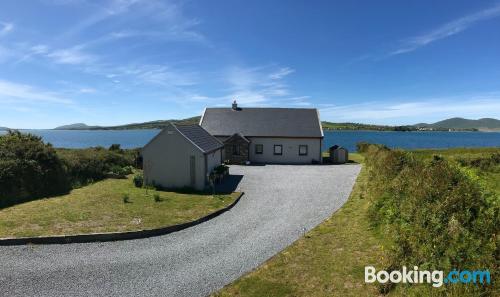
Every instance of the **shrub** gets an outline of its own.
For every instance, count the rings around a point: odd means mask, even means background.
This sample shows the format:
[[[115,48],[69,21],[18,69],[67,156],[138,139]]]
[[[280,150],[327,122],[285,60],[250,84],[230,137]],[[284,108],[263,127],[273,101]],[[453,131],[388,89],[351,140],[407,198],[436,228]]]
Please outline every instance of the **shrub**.
[[[370,145],[369,143],[365,142],[359,142],[356,144],[356,148],[357,152],[362,153],[366,152],[368,148]]]
[[[112,144],[109,148],[108,150],[110,151],[119,152],[120,152],[120,153],[124,151],[121,148],[120,144]]]
[[[162,199],[159,194],[155,193],[153,196],[155,202],[161,202],[162,200]]]
[[[219,165],[212,170],[217,174],[223,174],[227,172],[228,172],[229,168],[227,165],[222,164],[220,165]]]
[[[96,181],[101,180],[107,177],[109,173],[117,173],[123,176],[127,173],[122,171],[123,167],[134,165],[134,154],[126,152],[121,153],[97,147],[98,148],[78,149],[58,149],[58,154],[63,161],[65,165],[68,176],[72,184],[79,184],[83,185],[88,184],[91,180]]]
[[[477,168],[483,170],[490,170],[494,168],[499,165],[500,165],[500,153],[494,153],[489,156],[485,156],[473,158],[458,158],[457,161],[460,165],[465,166]]]
[[[432,160],[416,159],[412,153],[393,150],[380,146],[368,146],[364,147],[365,162],[370,175],[369,192],[373,200],[370,210],[370,217],[395,243],[390,254],[391,266],[416,265],[424,269],[450,270],[455,268],[462,269],[487,269],[497,272],[499,259],[495,256],[498,251],[496,236],[500,222],[499,215],[500,209],[498,196],[483,189],[473,171],[459,167],[438,156],[434,156]]]
[[[0,136],[0,207],[51,195],[64,193],[70,189],[66,176],[63,163],[59,158],[51,145],[43,143],[40,137],[29,134],[22,134],[18,132],[9,131],[7,135]]]
[[[144,179],[142,174],[136,174],[133,179],[133,180],[135,187],[139,187],[139,188],[143,186],[144,182]]]
[[[122,168],[123,172],[125,175],[129,175],[133,173],[134,171],[134,170],[133,166],[126,166]]]
[[[0,207],[6,206],[30,200],[64,193],[75,187],[80,187],[92,182],[106,178],[108,176],[123,177],[134,172],[132,166],[138,164],[139,150],[122,150],[116,145],[108,150],[101,147],[82,149],[55,149],[49,144],[45,144],[40,137],[28,134],[23,134],[19,132],[9,132],[8,134],[0,137]]]
[[[129,194],[123,194],[122,197],[123,203],[130,203],[130,198]]]

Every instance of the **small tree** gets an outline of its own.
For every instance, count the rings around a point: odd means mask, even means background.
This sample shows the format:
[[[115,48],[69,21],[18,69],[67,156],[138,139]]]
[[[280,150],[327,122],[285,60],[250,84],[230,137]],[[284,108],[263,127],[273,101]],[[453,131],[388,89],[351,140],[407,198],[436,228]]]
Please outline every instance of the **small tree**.
[[[0,136],[0,206],[4,206],[51,195],[62,193],[70,189],[70,185],[63,164],[56,154],[51,144],[45,144],[40,137],[29,134],[23,134],[17,131],[9,131],[7,135]]]

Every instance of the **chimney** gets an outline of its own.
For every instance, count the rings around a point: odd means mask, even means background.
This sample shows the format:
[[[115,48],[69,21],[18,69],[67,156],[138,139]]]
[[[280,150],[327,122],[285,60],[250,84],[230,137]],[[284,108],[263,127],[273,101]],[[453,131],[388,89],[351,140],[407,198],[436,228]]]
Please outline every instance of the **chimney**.
[[[238,110],[238,106],[236,100],[234,100],[232,104],[232,109],[234,110]]]

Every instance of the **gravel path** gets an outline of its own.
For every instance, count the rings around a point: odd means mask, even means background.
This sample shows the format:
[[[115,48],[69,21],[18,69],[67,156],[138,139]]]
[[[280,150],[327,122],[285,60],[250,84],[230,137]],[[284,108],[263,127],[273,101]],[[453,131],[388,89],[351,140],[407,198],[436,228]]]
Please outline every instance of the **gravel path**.
[[[241,200],[233,209],[206,223],[173,234],[145,239],[116,242],[58,245],[0,247],[0,296],[206,296],[251,270],[281,250],[328,217],[346,201],[360,169],[360,165],[312,166],[278,165],[261,166],[231,166],[231,174],[244,175],[238,187],[246,193]]]

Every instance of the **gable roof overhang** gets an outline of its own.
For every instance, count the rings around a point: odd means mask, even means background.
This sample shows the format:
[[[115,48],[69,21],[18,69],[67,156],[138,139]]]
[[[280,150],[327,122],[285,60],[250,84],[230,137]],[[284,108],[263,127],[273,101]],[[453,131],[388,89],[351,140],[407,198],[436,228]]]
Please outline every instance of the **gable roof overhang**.
[[[218,139],[211,135],[199,125],[180,125],[178,126],[171,122],[169,122],[169,125],[174,128],[177,132],[204,154],[208,154],[224,147],[223,143],[218,140]],[[169,126],[167,126],[144,146],[142,149],[143,150],[151,144],[155,142],[159,137],[166,132]]]
[[[250,143],[250,139],[249,141],[246,137],[239,133],[234,133],[234,134],[225,140],[224,139],[224,144],[232,141],[239,138],[240,139],[244,140],[245,142]]]

